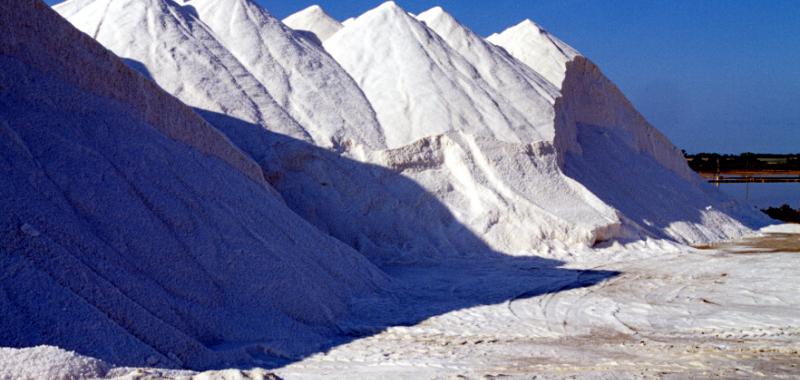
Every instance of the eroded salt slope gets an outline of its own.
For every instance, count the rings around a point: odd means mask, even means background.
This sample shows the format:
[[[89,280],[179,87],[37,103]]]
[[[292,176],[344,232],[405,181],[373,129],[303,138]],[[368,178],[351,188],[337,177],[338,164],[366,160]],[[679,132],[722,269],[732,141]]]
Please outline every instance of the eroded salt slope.
[[[276,131],[311,142],[312,136],[292,118],[275,100],[264,85],[216,39],[213,32],[197,18],[196,12],[190,7],[184,7],[171,0],[69,0],[54,6],[55,10],[80,30],[92,37],[119,56],[126,59],[127,63],[155,81],[158,85],[190,106],[206,110],[234,115],[241,119],[267,126]]]
[[[576,245],[586,245],[618,235],[620,223],[615,212],[574,181],[560,174],[552,145],[542,143],[524,144],[502,143],[457,132],[426,138],[402,148],[369,153],[365,160],[374,164],[366,164],[296,141],[287,141],[259,132],[257,128],[243,126],[239,131],[228,130],[232,138],[261,163],[267,176],[292,209],[322,230],[362,252],[376,263],[413,263],[439,261],[461,257],[484,257],[488,255],[523,255]]]
[[[579,56],[579,52],[542,28],[531,20],[527,19],[520,23],[498,34],[494,34],[488,37],[488,41],[504,48],[518,59],[529,66],[549,80],[556,87],[561,88],[566,72],[566,63]]]
[[[318,5],[313,5],[309,7],[289,16],[283,20],[283,23],[295,30],[313,33],[321,42],[326,40],[341,29],[344,26],[329,15]]]
[[[611,81],[589,59],[579,56],[568,63],[561,97],[556,103],[556,134],[555,145],[559,152],[559,161],[564,173],[578,181],[624,217],[625,224],[643,234],[672,239],[685,243],[697,243],[738,237],[766,224],[766,218],[755,211],[738,204],[707,184],[689,168],[681,152],[659,131],[648,123]]]
[[[374,110],[354,81],[319,45],[297,36],[294,32],[250,0],[184,0],[184,4],[194,9],[202,21],[211,28],[218,39],[270,93],[274,99],[298,121],[312,137],[316,145],[343,149],[355,143],[375,149],[386,147]]]
[[[0,245],[0,311],[0,346],[25,347],[49,344],[119,365],[203,368],[278,355],[305,355],[337,333],[336,322],[347,314],[352,297],[371,296],[388,284],[385,276],[357,252],[324,234],[290,211],[264,180],[250,172],[255,164],[246,158],[223,137],[186,107],[124,65],[122,61],[67,23],[41,1],[13,0],[0,3],[0,141]],[[91,371],[102,372],[101,362]]]
[[[619,211],[629,235],[650,236],[672,239],[685,243],[694,243],[738,237],[766,223],[763,216],[737,204],[703,182],[688,166],[680,151],[659,131],[648,123],[623,94],[591,61],[582,56],[578,52],[527,19],[502,33],[491,36],[488,40],[503,47],[520,61],[550,78],[561,88],[561,95],[555,105],[555,146],[558,152],[559,165],[564,173],[583,185],[605,203]]]
[[[420,139],[452,131],[461,131],[479,136],[489,136],[501,141],[529,143],[546,139],[528,119],[482,78],[478,70],[434,32],[393,2],[388,2],[360,16],[323,43],[325,48],[359,84],[377,112],[389,148],[397,148]]]

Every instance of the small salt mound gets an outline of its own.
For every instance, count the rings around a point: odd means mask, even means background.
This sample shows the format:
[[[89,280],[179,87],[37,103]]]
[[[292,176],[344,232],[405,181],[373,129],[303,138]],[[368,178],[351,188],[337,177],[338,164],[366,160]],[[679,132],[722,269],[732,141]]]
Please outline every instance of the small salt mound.
[[[51,346],[39,346],[24,349],[0,348],[0,378],[4,379],[35,380],[39,379],[58,380],[74,380],[105,377],[110,367],[104,362],[100,360],[83,356]]]
[[[762,233],[783,234],[800,234],[800,224],[782,224],[778,225],[773,225],[765,227],[760,230]]]

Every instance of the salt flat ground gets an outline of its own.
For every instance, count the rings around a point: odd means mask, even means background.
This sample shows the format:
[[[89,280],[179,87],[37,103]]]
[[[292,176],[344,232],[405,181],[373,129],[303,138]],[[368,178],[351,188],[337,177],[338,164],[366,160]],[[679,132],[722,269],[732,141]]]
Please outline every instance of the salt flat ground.
[[[548,288],[493,304],[470,307],[431,317],[413,326],[388,328],[384,332],[345,344],[277,370],[277,374],[286,378],[562,378],[566,377],[591,378],[800,378],[800,256],[796,252],[800,242],[800,234],[764,235],[739,244],[751,248],[755,242],[780,242],[779,246],[788,252],[755,252],[745,247],[738,254],[735,243],[708,250],[671,249],[607,250],[577,257],[564,267],[575,271],[530,268],[531,278],[540,277],[540,285]],[[451,299],[464,298],[460,290],[481,291],[480,285],[490,288],[525,288],[526,276],[494,273],[491,266],[464,271],[445,279],[426,276],[425,270],[398,270],[392,275],[417,287],[418,295],[444,298],[449,288]],[[581,286],[581,275],[617,272],[594,285]],[[595,264],[611,258],[612,263]]]
[[[377,300],[363,300],[355,307],[362,310],[359,319],[340,326],[351,338],[331,345],[331,349],[286,364],[254,363],[270,369],[235,369],[198,373],[153,368],[100,370],[96,360],[48,348],[0,351],[11,362],[23,363],[25,370],[35,374],[70,374],[63,378],[81,378],[87,374],[124,379],[264,379],[276,375],[288,379],[465,379],[676,378],[800,378],[800,226],[786,225],[767,229],[740,242],[715,245],[703,250],[659,242],[651,242],[557,255],[560,259],[497,257],[476,264],[474,259],[424,266],[385,268],[406,290],[401,310],[381,310]]]

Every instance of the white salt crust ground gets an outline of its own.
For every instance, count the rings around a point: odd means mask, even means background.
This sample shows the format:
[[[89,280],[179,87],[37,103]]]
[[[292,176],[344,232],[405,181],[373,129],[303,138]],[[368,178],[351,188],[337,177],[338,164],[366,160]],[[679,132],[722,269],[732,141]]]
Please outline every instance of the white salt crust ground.
[[[373,378],[397,379],[502,378],[521,379],[604,378],[764,378],[791,379],[800,375],[800,317],[796,312],[800,305],[798,284],[785,280],[800,276],[800,255],[795,253],[733,254],[716,251],[698,251],[654,244],[587,252],[565,266],[577,271],[528,267],[513,274],[497,268],[460,266],[451,262],[446,272],[428,268],[398,268],[390,273],[400,281],[415,284],[419,309],[443,303],[458,304],[476,291],[501,294],[517,292],[517,296],[502,302],[468,307],[432,317],[414,325],[392,327],[288,365],[268,370],[212,372],[201,376],[228,374],[229,378],[253,378],[270,371],[286,379]],[[78,367],[72,371],[88,371],[96,367],[90,359],[77,359],[51,351],[39,371],[53,371],[87,362],[87,368]],[[116,368],[110,373],[116,376],[171,376],[195,374],[159,369]],[[588,286],[601,270],[620,273]],[[576,282],[588,284],[584,287],[569,287]]]
[[[773,225],[762,228],[760,231],[764,233],[777,233],[796,234],[800,234],[800,224],[779,224],[777,225]]]

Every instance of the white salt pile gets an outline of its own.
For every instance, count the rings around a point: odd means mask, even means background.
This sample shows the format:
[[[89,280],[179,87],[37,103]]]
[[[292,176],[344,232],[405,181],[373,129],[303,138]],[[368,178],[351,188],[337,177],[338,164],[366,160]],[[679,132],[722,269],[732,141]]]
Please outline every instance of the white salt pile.
[[[0,135],[0,215],[0,268],[1,345],[16,347],[54,345],[120,365],[205,368],[223,362],[249,361],[260,355],[297,355],[337,333],[336,322],[348,313],[348,304],[354,297],[371,296],[388,284],[386,276],[355,250],[324,234],[293,213],[265,180],[257,165],[195,113],[137,73],[40,2],[13,0],[0,4]]]

